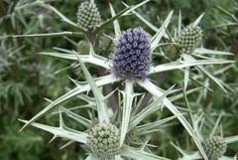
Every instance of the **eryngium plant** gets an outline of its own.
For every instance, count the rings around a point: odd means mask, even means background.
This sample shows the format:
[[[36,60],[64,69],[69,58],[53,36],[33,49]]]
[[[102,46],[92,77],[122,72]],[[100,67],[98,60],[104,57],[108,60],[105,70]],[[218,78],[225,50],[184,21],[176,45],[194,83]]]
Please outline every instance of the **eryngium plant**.
[[[83,34],[89,45],[89,54],[80,54],[74,50],[60,48],[56,48],[57,52],[43,52],[40,54],[71,60],[79,63],[85,75],[86,81],[80,82],[75,79],[71,79],[76,86],[65,94],[53,101],[44,109],[28,121],[23,120],[25,124],[23,129],[30,124],[36,127],[52,133],[56,137],[62,137],[67,139],[71,142],[79,142],[91,146],[91,150],[87,159],[104,159],[108,158],[117,159],[127,158],[132,159],[150,160],[167,159],[154,154],[149,148],[148,141],[143,137],[151,133],[157,131],[159,125],[166,123],[175,118],[179,121],[190,136],[196,146],[204,159],[209,160],[205,151],[200,138],[193,126],[187,118],[186,110],[182,109],[174,104],[174,101],[194,91],[187,90],[188,83],[190,77],[197,81],[202,81],[201,77],[205,76],[200,71],[198,77],[190,72],[189,68],[194,67],[199,68],[203,73],[223,87],[216,77],[210,75],[206,70],[205,65],[223,64],[234,62],[233,61],[220,58],[213,58],[215,54],[224,55],[233,55],[227,52],[208,50],[196,45],[194,51],[189,54],[183,52],[180,58],[174,61],[163,64],[152,65],[152,57],[158,53],[158,48],[163,45],[163,40],[170,37],[168,27],[174,11],[171,11],[162,23],[159,29],[141,17],[135,10],[150,0],[146,0],[132,7],[125,4],[127,8],[117,14],[110,3],[110,9],[112,18],[90,30],[80,27],[71,21],[54,8],[47,6],[58,15],[70,26],[76,29],[77,32],[67,32],[47,34],[40,34],[40,36],[81,36]],[[98,122],[99,126],[104,125],[115,124],[119,131],[119,148],[117,143],[110,143],[116,146],[112,151],[108,152],[104,155],[100,154],[109,146],[109,139],[105,138],[105,144],[101,143],[102,141],[101,137],[93,138],[88,131],[93,131],[94,121]],[[151,75],[170,71],[175,70],[181,71],[185,74],[184,81],[185,87],[181,89],[182,93],[172,87],[166,90],[156,85],[154,80]],[[112,61],[109,60],[108,56],[103,57],[97,53],[99,32],[108,23],[113,22],[115,36],[110,37],[116,45]],[[141,28],[131,28],[122,33],[117,17],[122,17],[132,13],[139,17],[155,32],[150,38],[146,32]],[[76,96],[89,103],[86,107],[88,115],[80,116],[73,112],[73,109],[67,109],[62,106],[62,103]],[[60,105],[61,106],[59,111],[60,119],[60,127],[54,127],[41,124],[35,122],[44,114]],[[165,107],[174,115],[172,116],[146,124],[140,123],[149,115],[164,108]],[[80,131],[67,127],[63,122],[62,113],[64,113],[86,127],[86,130]],[[86,63],[102,68],[107,71],[106,74],[93,79],[86,66]],[[140,93],[136,93],[135,86],[140,87],[147,93],[150,93],[153,97],[139,109],[141,102],[145,101]],[[106,85],[111,85],[112,83],[119,84],[114,91],[104,93],[100,88]],[[118,96],[113,103],[117,108],[108,105],[109,98],[115,96],[118,91]],[[191,25],[194,27],[198,26],[203,16],[199,16]],[[133,141],[128,134],[134,130],[137,138]],[[170,95],[175,92],[181,95],[174,97]],[[99,143],[92,143],[92,139],[99,141]],[[176,38],[171,37],[171,41],[174,42]],[[88,95],[92,92],[94,97]],[[178,30],[180,31],[182,27],[180,25]],[[30,37],[35,35],[24,35]],[[109,133],[110,137],[113,133]]]

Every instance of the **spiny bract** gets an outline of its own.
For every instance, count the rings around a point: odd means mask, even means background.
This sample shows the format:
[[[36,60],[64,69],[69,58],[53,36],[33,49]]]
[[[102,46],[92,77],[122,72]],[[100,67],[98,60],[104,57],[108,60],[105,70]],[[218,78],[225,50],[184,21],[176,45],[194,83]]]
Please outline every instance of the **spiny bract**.
[[[198,26],[188,25],[190,26],[188,26],[182,30],[176,41],[176,44],[177,42],[180,49],[180,53],[184,53],[188,54],[193,52],[201,43],[202,39],[202,31],[200,27]]]
[[[95,29],[97,25],[99,25],[101,22],[101,16],[95,3],[93,2],[89,2],[88,1],[81,3],[81,4],[78,9],[77,16],[78,26],[81,28],[85,29],[87,31],[91,31]]]
[[[88,143],[90,147],[91,151],[94,155],[98,157],[102,160],[109,159],[113,159],[114,156],[120,153],[120,140],[119,131],[116,126],[115,126],[111,124],[98,124],[91,129],[89,133],[89,139]]]
[[[149,36],[143,29],[139,28],[134,28],[132,29],[128,29],[127,31],[123,32],[117,43],[116,48],[113,59],[113,68],[115,73],[117,77],[123,77],[129,79],[137,78],[138,79],[145,79],[151,64],[151,58],[150,41]]]
[[[207,139],[203,142],[203,146],[206,153],[209,159],[210,160],[218,160],[218,158],[220,158],[224,155],[225,151],[226,153],[227,145],[224,139],[225,138],[223,138],[219,136],[214,136],[212,137]]]

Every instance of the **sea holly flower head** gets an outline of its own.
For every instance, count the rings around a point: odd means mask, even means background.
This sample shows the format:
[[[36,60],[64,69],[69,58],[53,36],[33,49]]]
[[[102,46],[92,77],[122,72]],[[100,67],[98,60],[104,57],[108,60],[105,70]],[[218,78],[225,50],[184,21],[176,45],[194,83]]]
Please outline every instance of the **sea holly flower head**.
[[[115,126],[111,124],[98,124],[92,128],[89,133],[89,139],[88,143],[90,147],[91,152],[97,157],[98,157],[102,160],[107,159],[112,159],[115,155],[119,154],[120,150],[119,135],[119,131],[116,126]]]
[[[188,25],[190,26],[188,26],[182,30],[180,34],[176,40],[177,44],[178,43],[180,50],[181,53],[186,53],[188,54],[192,52],[201,44],[202,38],[202,29],[198,26]]]
[[[122,33],[121,37],[119,38],[118,43],[116,47],[113,59],[113,65],[114,73],[115,73],[117,77],[123,77],[127,79],[135,79],[133,78],[141,79],[145,79],[150,67],[151,63],[151,56],[150,41],[149,36],[143,29],[139,28],[132,28]]]
[[[99,25],[101,22],[101,16],[95,3],[93,2],[89,2],[88,1],[81,3],[81,4],[78,9],[77,16],[78,26],[81,28],[87,30],[85,31],[90,31],[95,29],[97,25]]]
[[[204,148],[207,155],[210,160],[218,160],[218,158],[220,158],[225,154],[227,147],[227,142],[226,144],[225,139],[219,136],[215,136],[211,137],[205,140],[203,143]]]

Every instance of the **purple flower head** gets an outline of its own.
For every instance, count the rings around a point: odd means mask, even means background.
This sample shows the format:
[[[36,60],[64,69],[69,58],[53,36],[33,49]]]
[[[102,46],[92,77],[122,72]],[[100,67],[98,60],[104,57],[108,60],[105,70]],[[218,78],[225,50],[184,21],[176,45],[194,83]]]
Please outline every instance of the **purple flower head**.
[[[131,29],[126,30],[128,31],[123,32],[117,43],[116,48],[113,59],[113,66],[114,72],[117,77],[123,77],[130,80],[135,78],[143,80],[145,79],[149,70],[151,62],[151,58],[150,41],[149,36],[143,29],[139,28],[135,28]]]

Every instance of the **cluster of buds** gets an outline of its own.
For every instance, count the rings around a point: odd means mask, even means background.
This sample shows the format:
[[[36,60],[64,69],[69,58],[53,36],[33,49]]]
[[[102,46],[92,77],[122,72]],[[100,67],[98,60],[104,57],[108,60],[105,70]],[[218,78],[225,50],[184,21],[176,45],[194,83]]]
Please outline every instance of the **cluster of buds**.
[[[180,35],[177,37],[176,42],[178,44],[180,51],[180,53],[184,53],[188,54],[193,52],[201,43],[203,34],[201,28],[198,26],[189,25],[181,31]]]
[[[116,126],[115,126],[111,124],[98,124],[91,129],[89,133],[89,139],[88,144],[92,153],[97,157],[101,159],[101,160],[112,159],[115,155],[119,154],[120,150],[120,140],[119,131]]]
[[[101,16],[95,3],[93,2],[89,2],[88,1],[81,3],[81,4],[78,9],[77,15],[78,25],[81,29],[82,28],[87,31],[91,31],[95,29],[101,22]]]
[[[227,148],[227,144],[224,139],[225,138],[223,138],[219,136],[214,136],[212,137],[211,137],[207,139],[203,142],[203,146],[206,153],[209,159],[210,160],[217,160],[222,157],[225,153]]]

